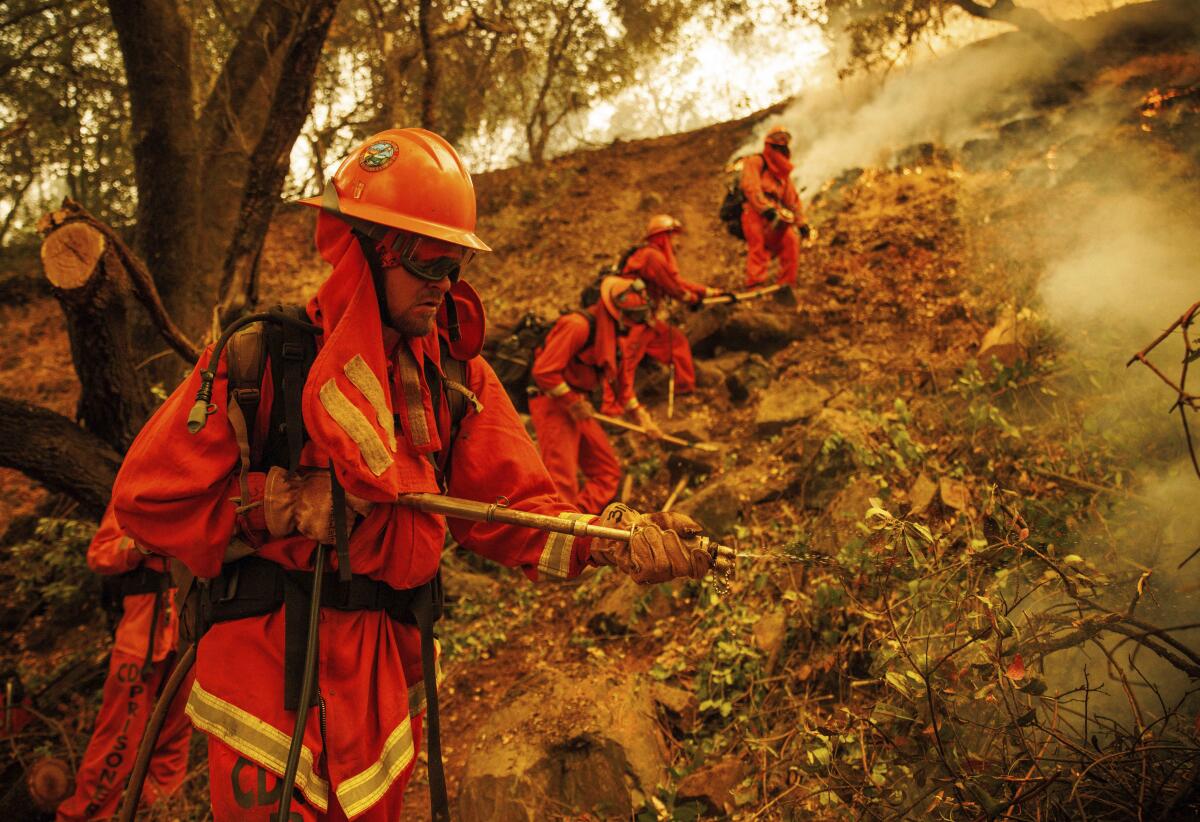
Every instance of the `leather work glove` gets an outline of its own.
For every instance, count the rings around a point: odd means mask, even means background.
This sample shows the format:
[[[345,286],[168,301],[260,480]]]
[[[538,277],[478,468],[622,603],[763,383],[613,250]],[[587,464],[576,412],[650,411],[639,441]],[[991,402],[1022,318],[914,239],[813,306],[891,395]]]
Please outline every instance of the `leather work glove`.
[[[568,405],[567,410],[572,420],[579,422],[584,422],[594,417],[595,409],[587,399],[582,398],[577,401]]]
[[[644,406],[638,405],[633,411],[633,416],[636,422],[645,429],[644,434],[653,440],[660,440],[663,436],[663,432],[650,415]]]
[[[761,212],[761,216],[768,222],[774,224],[778,217],[778,214],[775,208],[769,207]]]
[[[798,226],[798,231],[801,239],[806,240],[810,239],[811,233],[811,228],[807,223],[803,223]]]
[[[290,475],[287,469],[274,465],[267,474],[263,495],[263,510],[268,532],[276,539],[297,533],[324,544],[336,544],[333,516],[332,485],[328,469],[316,469],[300,475]],[[371,510],[371,503],[346,493],[347,511],[347,522],[352,524],[355,513],[365,515]]]
[[[652,584],[682,577],[702,579],[711,567],[710,556],[699,547],[700,526],[686,515],[671,513],[657,513],[642,515],[621,503],[611,503],[594,524],[634,531],[628,542],[597,539],[592,542],[591,557],[597,565],[613,565],[639,584]]]

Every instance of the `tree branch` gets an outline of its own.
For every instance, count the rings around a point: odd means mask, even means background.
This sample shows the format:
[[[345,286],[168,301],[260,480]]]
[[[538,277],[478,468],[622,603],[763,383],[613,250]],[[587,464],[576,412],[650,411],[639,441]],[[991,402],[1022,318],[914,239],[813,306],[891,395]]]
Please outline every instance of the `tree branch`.
[[[238,36],[236,43],[227,58],[205,104],[202,119],[206,154],[223,145],[232,134],[243,131],[242,118],[247,111],[261,111],[266,102],[263,96],[270,94],[272,84],[264,79],[270,65],[294,35],[304,19],[304,5],[284,0],[262,0]],[[264,84],[266,88],[255,93],[254,86]],[[252,142],[257,140],[258,134],[248,134]]]
[[[99,517],[107,506],[113,483],[122,458],[100,439],[65,417],[43,408],[0,396],[0,466],[16,469],[53,491],[67,494],[78,501],[89,514]]]
[[[987,6],[975,0],[948,0],[951,4],[978,18],[1007,23],[1029,34],[1040,41],[1047,47],[1064,49],[1073,56],[1081,56],[1083,51],[1080,45],[1065,31],[1052,23],[1037,10],[1018,6],[1011,0],[995,0],[992,6]]]

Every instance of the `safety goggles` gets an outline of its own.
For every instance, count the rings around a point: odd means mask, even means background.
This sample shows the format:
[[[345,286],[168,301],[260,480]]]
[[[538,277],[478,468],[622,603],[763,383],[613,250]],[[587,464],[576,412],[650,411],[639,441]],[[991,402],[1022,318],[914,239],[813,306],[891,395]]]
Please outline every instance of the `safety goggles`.
[[[473,250],[405,232],[393,231],[376,244],[383,268],[387,269],[401,267],[416,277],[431,282],[437,282],[448,278],[452,284],[459,280],[463,271],[474,256]],[[439,248],[452,247],[457,254],[433,256],[423,260],[422,248],[432,245]]]

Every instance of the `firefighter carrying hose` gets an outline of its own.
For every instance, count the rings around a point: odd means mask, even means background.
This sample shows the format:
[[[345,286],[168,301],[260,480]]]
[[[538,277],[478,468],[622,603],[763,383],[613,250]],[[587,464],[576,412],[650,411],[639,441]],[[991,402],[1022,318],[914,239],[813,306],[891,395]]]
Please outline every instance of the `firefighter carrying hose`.
[[[800,239],[809,237],[809,229],[803,218],[800,196],[790,178],[793,166],[790,160],[791,134],[783,126],[775,126],[768,131],[764,139],[764,148],[761,154],[748,157],[743,161],[740,186],[744,195],[741,223],[747,245],[746,284],[750,289],[764,284],[768,277],[768,265],[773,256],[777,258],[779,267],[776,282],[790,287],[796,285]]]
[[[201,631],[187,713],[208,738],[211,795],[215,820],[264,820],[280,814],[293,820],[395,820],[427,726],[433,818],[449,819],[439,753],[432,618],[440,602],[438,569],[448,522],[440,515],[394,503],[399,494],[444,493],[563,518],[594,519],[562,501],[492,368],[478,356],[485,335],[482,301],[461,276],[474,254],[490,250],[475,233],[476,207],[472,181],[455,150],[442,137],[421,129],[393,129],[375,135],[353,150],[320,195],[302,202],[319,208],[315,244],[332,270],[298,320],[264,326],[265,365],[253,344],[228,348],[211,364],[208,357],[152,418],[127,453],[113,494],[117,518],[140,546],[180,560],[200,578]],[[635,530],[626,542],[531,530],[494,521],[448,521],[458,543],[538,580],[575,577],[588,565],[615,565],[639,582],[705,575],[711,565],[694,522],[676,514],[643,515],[611,505],[595,522]],[[280,782],[295,729],[299,747],[291,805],[281,800]],[[338,546],[318,576],[312,566],[328,545]],[[310,623],[310,591],[320,587],[318,618]],[[188,415],[199,391],[201,425]],[[303,699],[312,670],[317,678],[310,701]],[[200,389],[212,374],[211,397]],[[246,388],[247,370],[259,379]]]
[[[105,576],[106,594],[118,600],[123,614],[117,624],[101,708],[76,778],[75,793],[58,806],[56,822],[113,818],[133,766],[134,754],[159,690],[173,663],[179,625],[164,559],[146,555],[132,539],[122,533],[110,505],[86,553],[90,569]],[[155,748],[144,794],[147,805],[178,790],[186,774],[191,727],[184,711],[184,699],[174,700]]]

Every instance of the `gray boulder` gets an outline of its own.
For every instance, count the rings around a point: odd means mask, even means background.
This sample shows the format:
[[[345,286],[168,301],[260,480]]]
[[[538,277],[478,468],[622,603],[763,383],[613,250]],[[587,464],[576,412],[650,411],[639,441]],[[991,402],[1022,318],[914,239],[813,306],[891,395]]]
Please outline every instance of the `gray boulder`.
[[[755,425],[759,435],[771,435],[815,416],[830,398],[830,391],[806,379],[795,379],[774,383],[762,392],[755,419]]]
[[[479,744],[469,754],[459,794],[457,818],[463,822],[528,822],[586,814],[604,819],[629,818],[640,806],[644,796],[666,781],[667,755],[656,719],[657,707],[652,683],[623,673],[598,671],[588,665],[539,670],[497,701],[499,707],[481,731]]]

